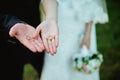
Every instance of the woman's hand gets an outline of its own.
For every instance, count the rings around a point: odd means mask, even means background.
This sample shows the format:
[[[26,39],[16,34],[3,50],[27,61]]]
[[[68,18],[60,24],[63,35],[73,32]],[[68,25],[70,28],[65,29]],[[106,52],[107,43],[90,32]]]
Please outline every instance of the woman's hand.
[[[57,22],[53,20],[46,20],[44,21],[39,25],[38,26],[36,29],[35,33],[33,37],[34,38],[38,37],[40,35],[41,33],[41,35],[45,49],[48,53],[52,54],[52,55],[56,53],[58,45],[58,29]]]

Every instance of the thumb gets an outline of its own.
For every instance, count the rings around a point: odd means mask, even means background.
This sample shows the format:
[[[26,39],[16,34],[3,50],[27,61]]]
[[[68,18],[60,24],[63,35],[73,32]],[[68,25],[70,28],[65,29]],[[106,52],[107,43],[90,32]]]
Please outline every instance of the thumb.
[[[17,32],[15,27],[12,27],[9,32],[10,37],[16,37],[14,36],[18,33]]]
[[[34,34],[33,33],[33,38],[35,38],[40,35],[38,34],[40,33],[42,29],[42,25],[41,24],[38,26],[37,27]]]

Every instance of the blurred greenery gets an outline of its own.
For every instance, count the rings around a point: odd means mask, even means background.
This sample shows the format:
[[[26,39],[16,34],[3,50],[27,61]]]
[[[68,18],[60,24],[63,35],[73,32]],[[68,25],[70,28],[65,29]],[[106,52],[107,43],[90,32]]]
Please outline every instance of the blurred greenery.
[[[97,34],[97,38],[98,50],[102,52],[100,53],[103,53],[104,59],[104,61],[101,67],[100,73],[101,79],[102,80],[120,80],[120,76],[119,78],[120,74],[120,51],[119,53],[120,49],[120,10],[119,12],[120,7],[119,5],[120,1],[116,0],[110,0],[108,1],[107,2],[107,6],[109,17],[109,23],[103,24],[97,24],[96,30]]]
[[[101,79],[99,80],[120,80],[120,4],[119,6],[120,2],[119,0],[107,0],[107,6],[109,17],[109,22],[105,24],[97,24],[96,30],[97,36],[97,43],[98,49],[102,54],[103,52],[104,60],[104,61],[102,65],[101,66],[100,73],[100,77]],[[32,66],[33,65],[26,64],[24,70],[24,80],[37,80],[38,78],[36,71]]]
[[[38,74],[34,67],[30,64],[26,64],[24,67],[23,80],[39,80]]]

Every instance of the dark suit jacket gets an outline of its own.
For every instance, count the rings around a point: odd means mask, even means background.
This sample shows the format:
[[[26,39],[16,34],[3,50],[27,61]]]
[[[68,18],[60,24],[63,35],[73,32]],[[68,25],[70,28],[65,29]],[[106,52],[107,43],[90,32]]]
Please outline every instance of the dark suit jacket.
[[[32,63],[36,69],[38,69],[39,72],[41,72],[43,58],[43,54],[38,53],[38,54],[33,53],[27,49],[27,48],[22,45],[14,38],[10,38],[8,34],[11,27],[16,23],[21,22],[25,22],[31,25],[36,27],[40,22],[39,4],[39,0],[0,0],[0,64],[1,62],[0,70],[3,75],[1,76],[8,76],[3,78],[5,80],[9,79],[14,80],[15,77],[16,76],[18,77],[20,73],[22,73],[23,72],[19,70],[22,70],[24,64],[27,63]],[[17,80],[21,79],[16,78],[15,80]],[[4,73],[6,74],[3,74]]]
[[[15,24],[15,23],[23,21],[27,23],[32,25],[33,26],[37,26],[40,22],[40,18],[39,14],[40,16],[39,9],[39,0],[0,0],[0,31],[4,33],[4,36],[10,37],[8,35],[9,28]],[[2,33],[1,35],[3,35]]]

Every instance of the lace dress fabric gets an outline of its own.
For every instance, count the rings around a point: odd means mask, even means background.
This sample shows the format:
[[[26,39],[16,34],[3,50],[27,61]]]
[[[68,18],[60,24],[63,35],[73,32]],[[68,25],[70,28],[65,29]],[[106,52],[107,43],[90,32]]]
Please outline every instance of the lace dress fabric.
[[[94,22],[92,26],[91,39],[91,43],[90,50],[94,51],[95,53],[97,50],[96,39],[96,35],[95,24],[99,22],[100,23],[106,23],[104,22],[108,21],[108,17],[106,13],[104,13],[103,9],[98,5],[96,4],[96,0],[57,0],[58,2],[58,18],[59,36],[59,46],[57,50],[57,52],[54,56],[50,56],[52,55],[46,53],[45,56],[44,64],[42,73],[41,78],[40,80],[98,80],[100,79],[99,75],[99,71],[97,71],[91,74],[86,74],[79,72],[75,71],[72,67],[71,58],[74,54],[75,53],[80,50],[79,49],[80,43],[84,35],[85,30],[85,26],[87,22],[92,21]]]

